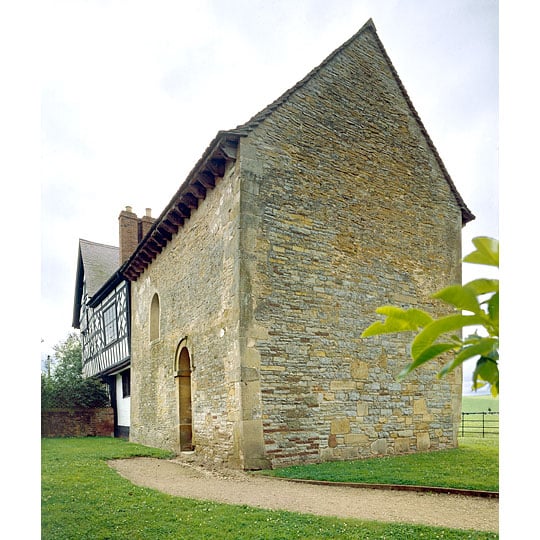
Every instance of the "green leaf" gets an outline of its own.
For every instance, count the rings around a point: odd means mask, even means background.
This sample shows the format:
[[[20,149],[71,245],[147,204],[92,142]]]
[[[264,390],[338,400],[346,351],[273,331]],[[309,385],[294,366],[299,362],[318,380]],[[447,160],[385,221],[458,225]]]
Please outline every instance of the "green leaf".
[[[463,262],[499,267],[499,244],[498,240],[488,237],[475,237],[472,241],[476,248],[476,250],[463,258]]]
[[[384,321],[377,321],[368,327],[361,335],[362,338],[383,334],[411,331],[416,330],[416,327],[412,327],[405,321],[397,319],[389,318]]]
[[[490,317],[497,332],[496,333],[498,336],[499,320],[499,293],[497,293],[492,296],[488,302],[488,313]]]
[[[438,343],[429,347],[423,351],[421,355],[412,362],[405,367],[398,375],[398,379],[402,379],[409,373],[413,370],[417,368],[428,361],[450,350],[453,350],[457,348],[456,343]]]
[[[485,316],[479,315],[470,315],[454,314],[433,321],[428,325],[415,337],[411,346],[411,354],[414,359],[418,358],[422,353],[426,349],[442,334],[469,326],[482,325],[485,323]]]
[[[389,306],[382,306],[376,309],[376,313],[383,315],[390,316],[397,319],[402,319],[412,324],[414,324],[418,327],[423,327],[430,323],[433,319],[427,312],[416,308],[405,309],[395,306],[387,305]]]
[[[415,360],[412,364],[416,367],[450,350],[454,350],[457,348],[456,343],[443,342],[445,343],[437,343],[429,347],[422,352]]]
[[[438,376],[441,377],[450,372],[467,360],[479,355],[486,356],[492,352],[495,347],[498,347],[498,339],[487,337],[482,337],[476,336],[477,338],[474,343],[468,346],[464,346],[456,355],[453,361],[445,365],[440,371]]]
[[[476,331],[474,334],[471,334],[467,336],[468,337],[462,339],[463,345],[471,345],[476,343],[480,340],[484,338],[484,336],[480,336]]]
[[[434,298],[439,299],[455,307],[460,310],[464,310],[479,314],[483,312],[480,306],[474,289],[460,285],[453,285],[443,289],[431,296]]]
[[[394,306],[383,306],[376,309],[377,314],[387,315],[386,321],[378,321],[369,326],[361,335],[362,338],[383,334],[410,331],[416,331],[420,328],[430,323],[433,319],[425,312],[421,310],[413,308],[408,310]]]
[[[490,358],[482,356],[477,362],[476,367],[473,373],[473,389],[481,388],[484,384],[480,381],[483,381],[491,385],[492,392],[496,390],[496,395],[498,394],[499,376],[498,363]]]
[[[437,375],[437,378],[441,378],[445,376],[456,368],[464,362],[464,360],[459,361],[459,362],[455,359],[450,362],[449,362],[441,369]]]
[[[497,338],[489,337],[479,337],[479,339],[473,344],[469,346],[463,347],[456,356],[457,359],[467,359],[477,355],[485,356],[487,357],[492,354],[493,350],[498,348],[499,341]]]
[[[490,293],[499,292],[499,279],[493,279],[481,278],[469,282],[466,284],[464,286],[474,291],[477,296]]]

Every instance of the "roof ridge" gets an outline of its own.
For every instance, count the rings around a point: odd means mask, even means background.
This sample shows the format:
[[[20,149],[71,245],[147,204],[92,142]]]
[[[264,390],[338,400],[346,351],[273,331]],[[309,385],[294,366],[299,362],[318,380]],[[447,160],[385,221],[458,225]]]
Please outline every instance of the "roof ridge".
[[[118,250],[120,248],[117,246],[92,241],[81,238],[79,238],[79,242],[83,242],[87,244],[95,245],[96,246],[100,246],[108,248],[110,248]]]
[[[367,30],[372,30],[376,34],[376,28],[371,17],[357,32],[333,51],[318,65],[293,86],[287,90],[276,99],[249,119],[246,123],[239,125],[231,131],[244,130],[251,131],[269,116],[273,111],[286,102],[288,98],[305,85],[335,57],[342,51],[361,34]]]

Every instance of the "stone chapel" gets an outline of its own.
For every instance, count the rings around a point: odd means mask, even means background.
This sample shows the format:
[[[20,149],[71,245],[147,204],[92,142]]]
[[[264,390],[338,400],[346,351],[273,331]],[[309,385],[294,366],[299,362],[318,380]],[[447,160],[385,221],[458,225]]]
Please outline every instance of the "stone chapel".
[[[474,217],[460,196],[384,48],[371,20],[292,88],[245,123],[215,136],[193,169],[120,269],[131,290],[131,441],[180,452],[187,451],[242,470],[456,447],[461,403],[461,370],[437,380],[438,365],[426,365],[399,383],[395,377],[409,360],[406,336],[359,337],[376,318],[375,307],[386,304],[420,307],[436,313],[438,308],[428,294],[450,284],[461,282],[461,228]]]

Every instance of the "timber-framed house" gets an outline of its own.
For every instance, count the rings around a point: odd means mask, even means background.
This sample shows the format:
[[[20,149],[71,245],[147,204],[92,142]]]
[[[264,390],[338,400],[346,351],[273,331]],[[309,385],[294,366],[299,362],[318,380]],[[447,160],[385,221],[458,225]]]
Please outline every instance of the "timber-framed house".
[[[107,245],[80,239],[79,244],[72,326],[80,331],[83,376],[99,378],[108,385],[115,422],[115,436],[129,437],[131,380],[130,373],[131,354],[130,349],[130,284],[121,274],[122,263],[132,252],[153,221],[147,209],[147,216],[140,219],[128,207],[119,215],[120,247]]]

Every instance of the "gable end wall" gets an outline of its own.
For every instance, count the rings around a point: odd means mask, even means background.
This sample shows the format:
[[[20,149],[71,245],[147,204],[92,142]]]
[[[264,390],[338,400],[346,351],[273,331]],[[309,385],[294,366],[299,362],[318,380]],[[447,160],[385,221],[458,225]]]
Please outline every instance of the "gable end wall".
[[[375,320],[375,307],[390,303],[406,307],[418,305],[434,312],[441,308],[429,300],[429,294],[448,284],[460,282],[461,212],[445,178],[401,92],[373,35],[364,33],[261,123],[240,145],[242,233],[243,288],[251,292],[241,313],[249,357],[253,360],[252,383],[261,387],[260,411],[266,455],[275,467],[294,463],[453,447],[457,441],[461,393],[461,370],[440,381],[435,378],[436,365],[423,368],[401,383],[394,376],[408,363],[407,338],[392,336],[362,340],[359,334]]]

